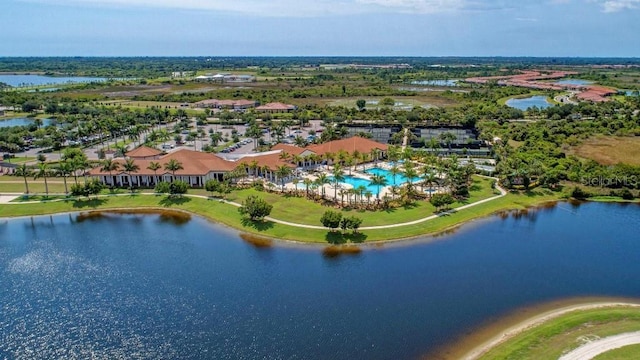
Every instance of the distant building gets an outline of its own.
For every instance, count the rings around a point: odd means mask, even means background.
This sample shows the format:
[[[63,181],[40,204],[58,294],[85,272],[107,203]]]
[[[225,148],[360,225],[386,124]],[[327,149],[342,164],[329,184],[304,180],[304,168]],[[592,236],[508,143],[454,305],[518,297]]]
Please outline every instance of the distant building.
[[[241,74],[236,74],[220,73],[215,75],[211,74],[207,74],[198,76],[194,79],[197,81],[209,82],[232,83],[245,83],[252,82],[256,81],[256,77],[253,75]]]
[[[294,111],[298,108],[297,107],[293,105],[276,102],[272,103],[268,103],[264,105],[258,106],[255,111],[266,113],[286,113]]]
[[[179,78],[191,76],[194,73],[191,71],[180,71],[176,72],[172,72],[171,75],[172,78]]]
[[[207,99],[194,103],[194,107],[201,108],[224,109],[238,111],[243,111],[252,108],[256,107],[257,101],[240,99],[241,100],[225,100],[211,99]]]

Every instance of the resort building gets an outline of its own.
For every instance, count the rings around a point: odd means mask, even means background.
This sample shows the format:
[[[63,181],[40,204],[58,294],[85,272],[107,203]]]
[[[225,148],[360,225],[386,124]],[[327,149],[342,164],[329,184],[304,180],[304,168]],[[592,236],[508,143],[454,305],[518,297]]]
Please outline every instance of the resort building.
[[[220,73],[215,75],[212,74],[208,74],[195,77],[195,81],[202,81],[219,82],[223,83],[227,82],[240,83],[255,82],[256,78],[254,75],[238,74]]]
[[[225,100],[211,99],[207,99],[194,103],[194,106],[198,108],[203,108],[224,109],[238,111],[242,111],[253,108],[257,105],[256,101],[248,100]]]
[[[259,112],[270,113],[286,113],[294,111],[298,108],[297,107],[293,105],[280,103],[278,102],[274,102],[272,103],[268,103],[264,105],[259,106],[255,109]]]
[[[203,187],[207,180],[214,179],[223,180],[225,175],[237,169],[242,169],[247,176],[260,177],[267,181],[274,182],[280,181],[277,175],[279,167],[288,167],[292,170],[310,167],[322,164],[331,164],[333,160],[326,155],[330,153],[335,154],[343,152],[352,154],[355,152],[367,155],[371,160],[385,157],[389,146],[365,138],[357,137],[349,138],[303,148],[284,144],[277,144],[271,151],[254,154],[247,154],[235,160],[227,160],[215,154],[184,149],[165,154],[156,149],[145,146],[139,147],[124,154],[138,166],[138,170],[130,173],[124,170],[125,159],[113,159],[119,165],[117,170],[108,171],[99,166],[89,171],[88,175],[98,179],[107,186],[116,186],[153,187],[160,182],[169,182],[173,179],[185,181],[192,187]],[[172,160],[178,162],[182,168],[174,172],[167,170],[166,165]]]

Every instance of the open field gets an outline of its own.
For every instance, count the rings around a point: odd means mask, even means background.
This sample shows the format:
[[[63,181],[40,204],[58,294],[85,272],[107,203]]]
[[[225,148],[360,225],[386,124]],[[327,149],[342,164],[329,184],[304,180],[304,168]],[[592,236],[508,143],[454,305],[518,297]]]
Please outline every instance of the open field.
[[[397,96],[388,96],[396,101],[396,106],[390,106],[390,108],[399,109],[409,108],[407,109],[409,110],[414,107],[426,107],[451,105],[453,101],[442,97],[432,96],[413,96],[409,97]],[[384,107],[378,104],[378,103],[385,97],[356,97],[352,98],[341,98],[328,100],[327,105],[332,106],[342,106],[352,108],[357,108],[356,101],[363,98],[367,103],[365,109],[376,109]]]
[[[605,165],[612,165],[622,163],[631,165],[640,166],[640,137],[619,137],[599,136],[587,140],[582,144],[570,150],[570,152],[580,157],[594,160],[599,163]]]

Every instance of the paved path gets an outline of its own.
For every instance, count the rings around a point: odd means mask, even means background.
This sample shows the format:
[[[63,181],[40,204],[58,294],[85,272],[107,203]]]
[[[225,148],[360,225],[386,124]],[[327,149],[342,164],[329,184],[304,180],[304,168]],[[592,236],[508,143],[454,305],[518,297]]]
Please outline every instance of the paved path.
[[[0,194],[0,204],[4,204],[9,203],[14,200],[20,196],[20,194]]]
[[[491,201],[495,200],[506,195],[508,192],[499,186],[495,187],[500,191],[500,195],[498,195],[459,207],[451,210],[412,221],[400,223],[385,225],[365,227],[361,227],[360,230],[376,230],[399,227],[413,225],[435,219],[446,215]],[[277,223],[289,226],[301,228],[323,230],[327,230],[327,227],[312,225],[295,223],[277,219],[272,217],[266,217],[264,219]],[[46,202],[53,202],[69,200],[69,198],[65,199],[57,199],[46,201],[7,202],[6,204],[14,205],[39,203]],[[185,197],[199,198],[208,200],[212,198],[201,195],[194,195],[186,194]],[[238,207],[242,205],[235,202],[224,200],[218,200],[221,202]],[[105,195],[99,195],[99,197],[120,196],[130,196],[130,193],[123,193],[125,194]],[[140,195],[158,195],[154,193],[137,193]],[[18,197],[22,194],[4,194]],[[63,195],[65,194],[56,194],[50,193],[50,196]],[[483,176],[484,177],[494,179],[497,181],[495,178]]]
[[[482,344],[476,347],[460,358],[463,360],[478,360],[485,354],[492,349],[520,334],[528,330],[545,323],[550,320],[574,311],[607,308],[621,306],[639,308],[640,304],[621,302],[595,302],[592,303],[572,305],[545,312],[502,331]],[[581,358],[575,358],[581,360]],[[563,359],[560,360],[569,360]]]
[[[625,333],[600,339],[589,343],[582,346],[560,357],[559,360],[589,360],[601,354],[619,348],[630,345],[640,344],[640,331],[636,332]]]

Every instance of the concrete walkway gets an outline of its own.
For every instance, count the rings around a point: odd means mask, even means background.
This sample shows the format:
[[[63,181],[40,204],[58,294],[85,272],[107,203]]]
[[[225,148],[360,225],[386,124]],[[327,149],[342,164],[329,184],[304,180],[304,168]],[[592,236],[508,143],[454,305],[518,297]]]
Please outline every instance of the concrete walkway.
[[[500,195],[498,195],[472,203],[444,212],[408,222],[384,225],[377,226],[363,227],[359,228],[359,230],[378,230],[413,225],[439,218],[439,217],[444,216],[503,197],[507,194],[507,191],[499,186],[495,187],[500,191]],[[295,223],[277,219],[272,217],[265,217],[265,219],[279,224],[301,228],[321,230],[327,230],[327,227],[312,225]],[[67,198],[65,199],[59,199],[40,201],[8,202],[5,204],[13,205],[30,204],[48,202],[53,202],[64,201],[77,198]],[[206,196],[186,194],[185,197],[198,198],[209,200],[212,198]],[[219,201],[236,207],[241,207],[241,204],[234,202],[220,199]],[[97,197],[124,196],[130,196],[130,193],[123,193],[125,194],[100,195]],[[138,195],[158,195],[154,193],[138,193]],[[14,199],[22,195],[20,194],[10,194],[7,196],[15,196]],[[65,195],[63,194],[50,194],[50,196]],[[496,178],[482,176],[484,177],[496,180]]]
[[[640,331],[636,332],[625,333],[600,339],[589,343],[582,346],[560,357],[559,360],[590,360],[603,353],[626,346],[640,344]]]

